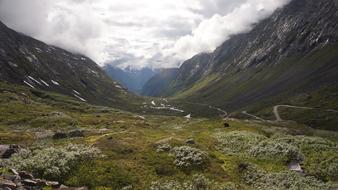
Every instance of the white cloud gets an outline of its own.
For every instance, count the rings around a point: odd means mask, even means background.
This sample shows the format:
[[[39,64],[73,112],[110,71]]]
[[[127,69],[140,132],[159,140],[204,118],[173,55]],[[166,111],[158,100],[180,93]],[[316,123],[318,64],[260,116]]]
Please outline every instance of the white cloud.
[[[276,8],[285,4],[287,0],[164,0],[130,0],[126,1],[116,0],[59,0],[55,1],[47,0],[0,0],[0,19],[15,30],[25,33],[45,42],[62,47],[71,51],[85,54],[101,64],[108,63],[117,64],[124,67],[130,65],[137,67],[149,66],[154,67],[165,67],[178,66],[181,61],[201,51],[211,51],[219,45],[231,35],[249,30],[253,24],[272,13]]]
[[[180,58],[184,58],[186,59],[200,52],[211,52],[220,45],[232,35],[249,31],[255,23],[256,23],[270,15],[278,8],[283,6],[291,0],[281,0],[277,1],[273,0],[249,0],[244,2],[237,7],[229,13],[223,16],[219,14],[214,15],[209,19],[202,21],[197,28],[193,30],[192,34],[181,37],[175,44],[173,48],[168,50],[169,55],[174,55]]]

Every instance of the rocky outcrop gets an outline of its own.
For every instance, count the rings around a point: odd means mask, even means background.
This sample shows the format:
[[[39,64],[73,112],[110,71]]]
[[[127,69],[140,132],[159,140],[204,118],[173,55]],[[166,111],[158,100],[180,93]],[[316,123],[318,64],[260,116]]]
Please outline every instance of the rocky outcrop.
[[[19,172],[13,169],[11,169],[5,174],[1,174],[0,177],[0,189],[3,190],[41,190],[47,187],[49,187],[53,189],[64,190],[88,190],[88,188],[86,187],[70,187],[63,185],[60,183],[56,181],[50,181],[42,179],[34,178],[34,176],[28,172],[20,171]]]
[[[9,158],[15,153],[20,152],[18,151],[22,148],[18,145],[0,145],[0,159],[5,159]]]

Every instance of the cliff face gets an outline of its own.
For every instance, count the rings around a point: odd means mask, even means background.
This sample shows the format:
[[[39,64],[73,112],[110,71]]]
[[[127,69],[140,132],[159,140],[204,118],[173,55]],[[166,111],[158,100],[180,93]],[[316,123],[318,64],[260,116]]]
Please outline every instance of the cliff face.
[[[305,55],[313,51],[338,42],[338,21],[337,2],[332,0],[294,0],[282,9],[278,10],[269,18],[261,22],[249,33],[235,36],[228,40],[213,53],[210,61],[208,72],[223,72],[232,67],[243,69],[250,67],[264,66],[274,64],[278,64],[284,58],[299,55]]]
[[[133,97],[127,91],[122,88],[118,83],[111,80],[101,69],[97,64],[85,56],[71,53],[62,49],[48,45],[32,38],[16,32],[10,29],[0,22],[0,81],[4,81],[17,84],[25,85],[33,88],[57,92],[71,96],[82,101],[87,101],[91,103],[103,105],[118,106],[127,102],[127,97]]]
[[[286,96],[311,90],[327,85],[336,84],[338,80],[338,8],[336,0],[292,0],[288,5],[278,10],[270,17],[257,24],[250,32],[233,36],[219,47],[213,53],[198,55],[187,61],[179,68],[177,77],[171,81],[170,90],[166,90],[180,98],[200,102],[206,102],[219,105],[229,109],[236,109],[278,96]]]

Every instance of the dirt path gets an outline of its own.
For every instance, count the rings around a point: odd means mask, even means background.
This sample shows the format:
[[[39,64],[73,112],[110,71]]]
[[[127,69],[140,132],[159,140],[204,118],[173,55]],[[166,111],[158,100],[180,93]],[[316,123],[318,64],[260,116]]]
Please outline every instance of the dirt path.
[[[210,109],[216,110],[224,114],[223,117],[224,119],[227,115],[228,117],[228,112],[218,107],[212,106],[208,104],[197,103],[191,102],[182,102],[185,103],[195,105],[204,106],[208,107]]]
[[[280,107],[285,107],[289,108],[302,109],[311,110],[315,108],[305,107],[298,106],[286,105],[277,105],[273,107],[273,112],[275,116],[277,122],[278,121],[283,121],[283,119],[281,118],[279,113],[278,110]]]
[[[241,113],[254,118],[261,121],[265,122],[266,120],[257,116],[256,116],[252,114],[250,114],[246,111],[242,111]]]

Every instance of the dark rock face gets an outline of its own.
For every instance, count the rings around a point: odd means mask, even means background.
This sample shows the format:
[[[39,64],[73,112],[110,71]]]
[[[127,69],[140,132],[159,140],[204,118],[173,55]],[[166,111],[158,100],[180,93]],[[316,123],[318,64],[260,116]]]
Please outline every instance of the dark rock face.
[[[16,145],[0,145],[0,159],[5,159],[9,158],[15,153],[19,152],[20,148],[21,150],[20,146]]]
[[[124,97],[128,97],[135,96],[127,93],[125,89],[121,88],[119,84],[110,79],[98,65],[86,56],[71,53],[60,48],[48,45],[32,38],[16,32],[10,29],[0,22],[0,81],[6,81],[12,83],[24,85],[33,88],[56,92],[71,96],[80,101],[86,101],[95,104],[121,106],[128,101]]]

